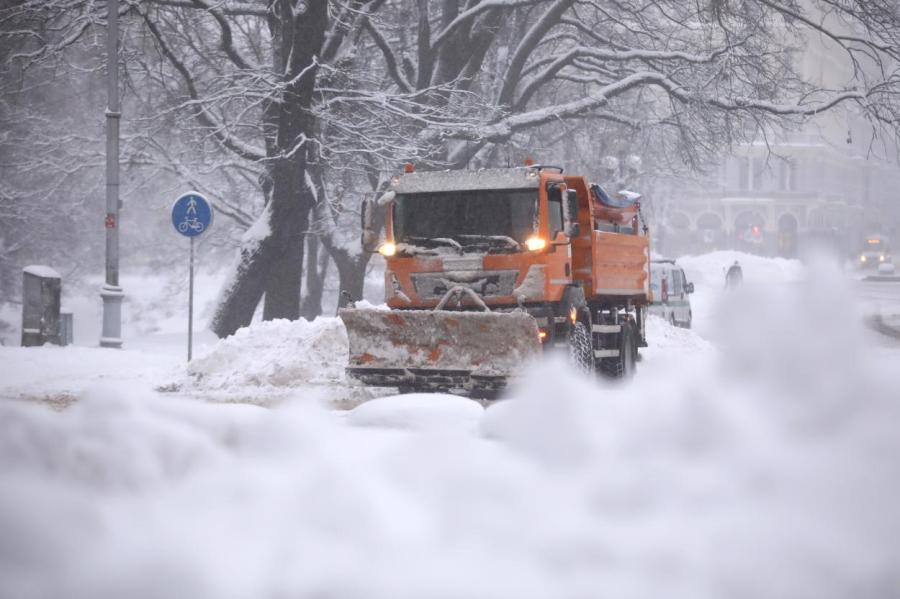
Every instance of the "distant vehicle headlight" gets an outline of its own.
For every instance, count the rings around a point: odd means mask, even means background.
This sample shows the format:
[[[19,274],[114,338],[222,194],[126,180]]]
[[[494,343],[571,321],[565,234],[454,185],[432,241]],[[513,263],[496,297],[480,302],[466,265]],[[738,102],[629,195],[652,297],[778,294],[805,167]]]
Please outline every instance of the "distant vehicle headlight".
[[[884,262],[886,260],[886,256],[882,254],[882,255],[879,256],[879,260],[880,262]]]
[[[867,259],[865,255],[861,255],[860,257],[860,261],[864,263],[868,260]]]

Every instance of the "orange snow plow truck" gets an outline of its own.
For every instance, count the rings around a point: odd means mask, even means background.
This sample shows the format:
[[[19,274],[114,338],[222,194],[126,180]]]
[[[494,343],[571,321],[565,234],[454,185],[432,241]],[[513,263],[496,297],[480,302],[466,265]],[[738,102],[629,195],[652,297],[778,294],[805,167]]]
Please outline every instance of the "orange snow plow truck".
[[[349,344],[349,375],[367,385],[397,387],[403,392],[418,390],[445,391],[483,397],[495,396],[533,358],[558,348],[567,352],[577,369],[621,378],[633,373],[639,347],[646,347],[645,326],[649,289],[649,252],[647,231],[635,200],[613,201],[598,185],[590,185],[584,177],[564,175],[562,168],[534,165],[524,167],[471,171],[413,172],[408,164],[406,174],[393,178],[391,189],[376,200],[367,200],[362,211],[364,250],[381,252],[385,259],[385,291],[388,310],[345,308],[338,312],[346,327]],[[374,222],[376,204],[387,209],[384,240],[379,244]]]

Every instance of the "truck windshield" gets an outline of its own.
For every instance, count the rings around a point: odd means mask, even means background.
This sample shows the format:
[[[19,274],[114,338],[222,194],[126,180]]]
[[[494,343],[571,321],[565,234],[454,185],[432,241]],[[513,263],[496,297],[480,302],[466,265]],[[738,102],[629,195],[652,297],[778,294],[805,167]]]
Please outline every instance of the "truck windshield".
[[[455,242],[464,248],[483,249],[500,252],[516,251],[519,243],[523,242],[535,232],[538,197],[537,189],[518,190],[487,190],[402,194],[398,194],[394,201],[393,222],[394,237],[397,242],[428,246]]]

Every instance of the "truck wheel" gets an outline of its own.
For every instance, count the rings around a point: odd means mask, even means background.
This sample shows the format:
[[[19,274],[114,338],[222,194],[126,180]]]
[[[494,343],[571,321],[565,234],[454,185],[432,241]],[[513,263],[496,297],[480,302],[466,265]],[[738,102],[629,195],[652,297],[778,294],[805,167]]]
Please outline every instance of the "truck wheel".
[[[572,362],[579,371],[585,373],[591,373],[594,369],[594,359],[592,341],[592,336],[586,325],[581,322],[576,322],[570,331],[568,338],[568,342],[570,358]]]
[[[631,322],[625,322],[622,326],[622,331],[618,339],[618,348],[621,354],[617,357],[611,358],[603,358],[600,363],[601,372],[606,376],[610,378],[623,379],[632,377],[635,372],[637,351],[635,330]]]

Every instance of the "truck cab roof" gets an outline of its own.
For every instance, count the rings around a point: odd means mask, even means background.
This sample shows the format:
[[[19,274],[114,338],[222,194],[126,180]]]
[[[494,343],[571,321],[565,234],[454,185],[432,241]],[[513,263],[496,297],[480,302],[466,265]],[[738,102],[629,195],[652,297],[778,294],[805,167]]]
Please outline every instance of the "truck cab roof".
[[[498,189],[536,189],[540,186],[539,167],[514,167],[512,168],[492,168],[468,171],[455,170],[415,172],[399,176],[391,188],[396,194],[429,193]]]

